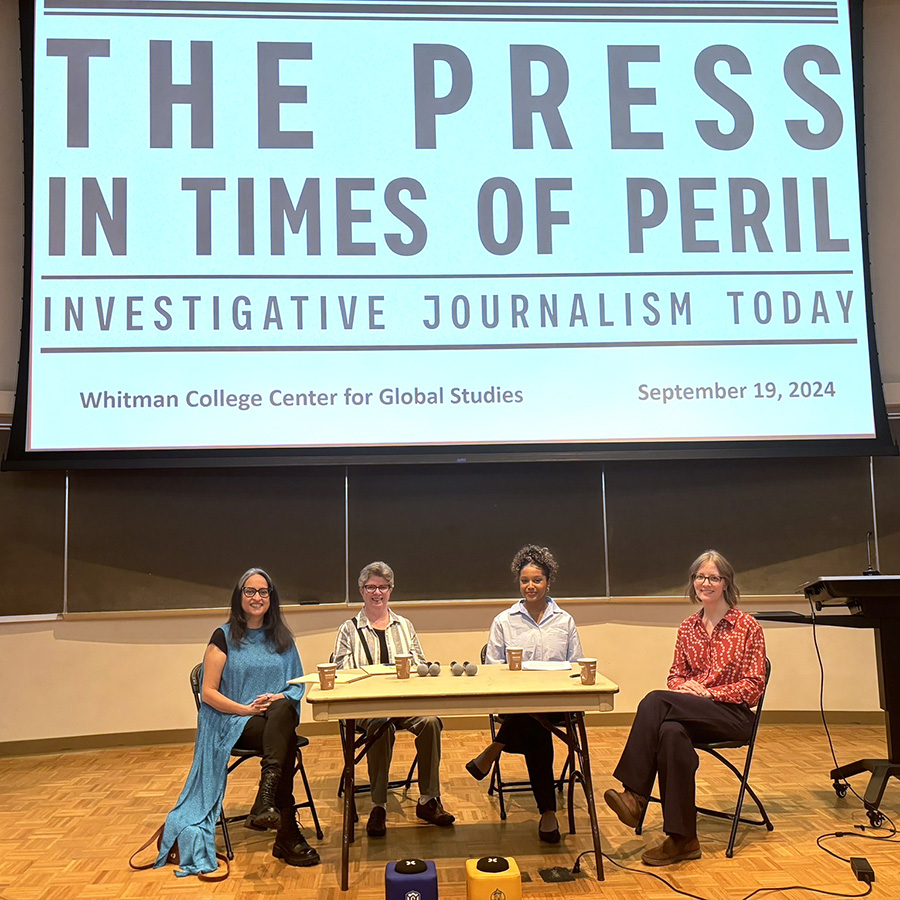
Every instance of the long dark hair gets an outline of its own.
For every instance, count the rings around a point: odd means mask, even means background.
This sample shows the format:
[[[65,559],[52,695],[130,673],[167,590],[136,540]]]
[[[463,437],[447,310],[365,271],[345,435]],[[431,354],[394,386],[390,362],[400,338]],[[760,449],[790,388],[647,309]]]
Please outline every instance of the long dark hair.
[[[250,568],[238,580],[233,590],[229,622],[230,642],[236,647],[240,645],[247,632],[247,618],[242,606],[242,590],[250,576],[259,575],[265,579],[269,590],[269,607],[264,616],[262,627],[266,642],[272,646],[280,653],[288,649],[294,641],[294,635],[284,619],[281,610],[278,592],[270,576],[261,568]]]

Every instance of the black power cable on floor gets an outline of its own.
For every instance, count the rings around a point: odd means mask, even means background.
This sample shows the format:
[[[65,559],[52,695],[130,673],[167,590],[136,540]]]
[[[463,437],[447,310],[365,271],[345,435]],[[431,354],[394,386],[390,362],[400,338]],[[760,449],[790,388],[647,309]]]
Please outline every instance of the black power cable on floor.
[[[684,891],[676,887],[665,878],[653,872],[641,869],[633,868],[622,864],[607,854],[603,853],[603,858],[618,868],[627,871],[656,879],[664,884],[677,894],[697,900],[709,900],[707,898]],[[581,871],[581,860],[585,855],[596,852],[593,849],[584,851],[578,855],[572,870],[574,875]]]
[[[863,871],[859,871],[852,861],[849,860],[858,880],[865,882],[867,886],[865,891],[861,893],[845,893],[830,891],[804,885],[793,885],[766,887],[758,888],[738,900],[748,900],[758,894],[793,891],[806,891],[812,893],[851,900],[865,897],[873,892],[874,873],[866,862]],[[603,858],[618,868],[636,874],[653,878],[664,884],[676,894],[696,900],[710,900],[708,898],[688,892],[678,888],[665,878],[653,872],[624,865],[606,853],[602,853]],[[581,861],[584,856],[595,852],[592,848],[579,854],[572,869],[572,874],[578,874],[581,870]]]
[[[873,887],[873,883],[868,881],[866,891],[856,894],[850,894],[834,892],[801,885],[796,885],[781,887],[772,887],[760,888],[744,896],[741,900],[748,900],[757,894],[765,892],[780,892],[796,890],[800,890],[822,895],[843,898],[860,898],[865,897],[872,893]]]
[[[869,835],[861,832],[868,830],[875,830],[871,826],[855,825],[854,828],[858,829],[859,833],[855,831],[838,831],[820,835],[816,840],[817,846],[831,856],[844,862],[850,863],[853,857],[844,857],[826,847],[822,842],[829,838],[843,838],[847,837],[861,840],[878,841],[884,843],[900,843],[900,840],[893,839],[897,833],[893,822],[888,816],[884,817],[890,824],[890,828],[884,829],[889,833],[882,835]]]

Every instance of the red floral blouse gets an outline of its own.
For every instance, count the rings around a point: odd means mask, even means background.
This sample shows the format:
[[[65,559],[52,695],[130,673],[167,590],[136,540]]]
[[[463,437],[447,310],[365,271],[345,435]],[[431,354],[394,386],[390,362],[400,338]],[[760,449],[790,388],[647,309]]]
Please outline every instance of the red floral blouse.
[[[669,690],[676,689],[687,680],[694,680],[705,687],[715,701],[734,704],[745,703],[752,707],[757,704],[765,685],[765,642],[762,629],[754,618],[735,607],[730,609],[716,625],[711,636],[706,630],[702,610],[685,619],[678,629],[674,657],[667,682]]]

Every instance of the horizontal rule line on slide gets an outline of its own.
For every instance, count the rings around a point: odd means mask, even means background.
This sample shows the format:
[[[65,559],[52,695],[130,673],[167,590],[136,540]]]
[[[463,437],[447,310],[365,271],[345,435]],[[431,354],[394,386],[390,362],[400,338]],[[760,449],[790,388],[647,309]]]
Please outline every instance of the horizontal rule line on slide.
[[[313,274],[305,273],[283,274],[118,274],[80,274],[40,275],[40,281],[87,281],[212,280],[280,281],[285,280],[305,281],[328,280],[360,281],[375,280],[420,280],[542,278],[633,278],[686,276],[695,277],[740,276],[789,276],[826,275],[843,276],[855,274],[853,270],[824,270],[741,270],[695,271],[600,272],[504,273],[359,274]]]
[[[563,21],[573,18],[580,20],[601,19],[605,21],[692,21],[765,20],[775,22],[781,19],[837,19],[836,2],[798,2],[792,3],[754,2],[721,2],[714,6],[674,0],[657,0],[651,3],[617,2],[549,2],[542,0],[527,2],[481,4],[415,0],[393,3],[344,0],[304,4],[292,2],[222,2],[218,0],[47,0],[44,5],[45,13],[111,15],[123,13],[199,13],[210,17],[291,16],[310,18],[334,16],[363,19],[381,17],[415,17],[487,20],[549,17]]]
[[[194,353],[201,352],[222,353],[243,352],[250,353],[265,352],[388,352],[409,351],[413,352],[432,351],[595,349],[606,348],[661,347],[767,346],[854,345],[859,341],[854,338],[837,338],[833,339],[782,339],[631,341],[546,343],[498,344],[399,345],[239,346],[178,346],[41,348],[41,354],[100,354],[123,353]]]
[[[631,23],[650,24],[727,24],[738,21],[738,17],[693,19],[679,18],[624,18],[605,16],[586,17],[582,15],[562,17],[536,16],[492,16],[478,17],[442,14],[402,15],[397,14],[371,15],[302,14],[248,13],[236,14],[168,11],[86,12],[76,11],[70,12],[46,11],[45,16],[122,18],[133,17],[172,19],[206,19],[210,20],[251,19],[256,21],[273,20],[381,22],[436,22],[529,23],[604,24],[627,24]],[[760,25],[789,25],[802,23],[806,26],[837,24],[837,19],[820,19],[804,20],[794,16],[777,19],[741,17],[745,21]]]

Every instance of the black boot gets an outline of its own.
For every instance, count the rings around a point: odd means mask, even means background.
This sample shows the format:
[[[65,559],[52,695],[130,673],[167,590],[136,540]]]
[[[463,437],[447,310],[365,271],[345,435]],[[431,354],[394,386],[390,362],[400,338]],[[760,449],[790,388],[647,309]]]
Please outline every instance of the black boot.
[[[279,826],[281,818],[275,803],[275,796],[281,777],[280,770],[276,767],[268,767],[262,772],[256,799],[245,823],[246,827],[256,830],[265,830]]]
[[[292,808],[281,812],[280,822],[272,852],[273,857],[284,860],[285,864],[301,867],[313,866],[321,862],[318,852],[309,845],[299,828],[294,809]]]

